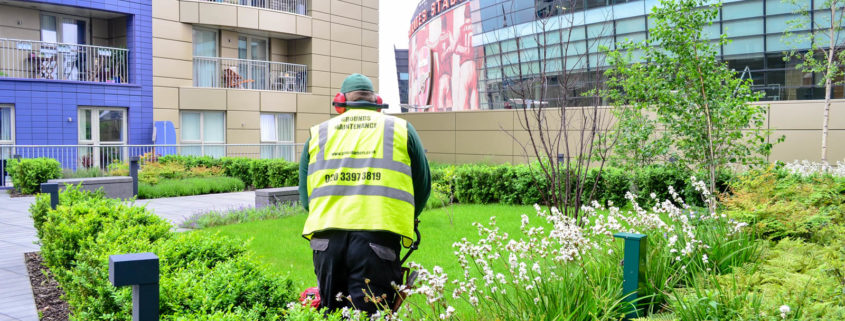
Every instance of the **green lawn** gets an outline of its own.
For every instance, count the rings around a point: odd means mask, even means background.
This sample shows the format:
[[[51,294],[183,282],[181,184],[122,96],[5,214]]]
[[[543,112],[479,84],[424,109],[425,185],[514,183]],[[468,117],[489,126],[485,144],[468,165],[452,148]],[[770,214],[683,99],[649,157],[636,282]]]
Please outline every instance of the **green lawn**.
[[[490,216],[496,216],[500,229],[512,235],[520,234],[520,214],[528,214],[534,224],[541,219],[534,214],[535,210],[532,206],[517,206],[493,204],[485,205],[467,204],[426,211],[420,215],[420,230],[422,237],[420,248],[408,259],[422,264],[428,268],[439,265],[451,276],[458,276],[461,272],[453,254],[452,244],[464,237],[472,241],[479,238],[476,227],[471,226],[473,222],[487,223]],[[306,218],[304,214],[273,220],[257,221],[200,230],[194,233],[216,233],[249,241],[248,248],[255,256],[283,273],[289,274],[290,278],[299,284],[302,289],[316,285],[311,258],[311,251],[307,241],[300,236]]]

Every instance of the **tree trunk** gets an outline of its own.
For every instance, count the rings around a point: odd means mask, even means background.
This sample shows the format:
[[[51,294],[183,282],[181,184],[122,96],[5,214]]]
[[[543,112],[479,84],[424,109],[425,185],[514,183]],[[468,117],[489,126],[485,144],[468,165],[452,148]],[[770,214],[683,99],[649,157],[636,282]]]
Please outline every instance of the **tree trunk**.
[[[836,39],[834,33],[836,29],[833,23],[835,21],[837,7],[836,2],[830,4],[831,27],[829,29],[829,37],[830,41],[827,53],[827,66],[825,74],[825,103],[823,115],[821,146],[821,163],[827,163],[827,143],[829,123],[829,112],[831,104],[832,78],[831,72],[833,67],[833,62],[836,50]]]
[[[825,86],[825,102],[823,114],[822,134],[821,143],[821,163],[827,163],[827,141],[829,129],[829,114],[831,103],[831,98],[832,82],[830,78],[827,78]]]

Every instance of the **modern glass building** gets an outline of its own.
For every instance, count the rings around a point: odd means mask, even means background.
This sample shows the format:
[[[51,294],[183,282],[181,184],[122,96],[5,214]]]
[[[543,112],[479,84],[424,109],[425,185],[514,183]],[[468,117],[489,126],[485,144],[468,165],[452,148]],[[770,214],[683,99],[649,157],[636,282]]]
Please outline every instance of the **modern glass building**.
[[[553,92],[543,98],[552,106],[575,106],[588,104],[590,99],[581,95],[592,87],[590,82],[601,81],[600,72],[606,67],[601,47],[613,49],[622,41],[643,41],[649,38],[649,26],[654,24],[647,15],[660,2],[656,0],[469,0],[468,4],[472,25],[472,45],[475,49],[475,60],[479,109],[497,109],[514,107],[516,101],[511,89],[543,74],[552,83],[561,82],[557,75],[567,75],[566,93]],[[706,36],[715,41],[724,33],[732,42],[718,48],[718,53],[741,77],[750,78],[755,89],[765,92],[764,100],[800,100],[824,98],[824,88],[817,85],[820,75],[796,70],[797,61],[784,62],[784,53],[792,49],[805,50],[810,48],[809,41],[798,42],[784,36],[791,20],[800,19],[801,15],[793,13],[798,7],[778,0],[724,0],[716,19],[704,31]],[[412,55],[421,31],[426,31],[447,12],[434,10],[429,1],[422,1],[415,18],[419,25],[412,24],[410,35]],[[793,30],[793,34],[807,34],[810,26],[830,25],[829,11],[813,10],[809,16],[804,29]],[[411,97],[423,87],[425,68],[415,68],[411,58]],[[458,110],[475,109],[468,105],[453,102],[451,106],[440,106],[439,110]],[[845,87],[839,85],[833,91],[832,98],[845,98]],[[807,7],[819,9],[823,0],[805,0]],[[437,79],[437,59],[431,59],[433,66],[430,79]],[[430,46],[433,57],[446,50],[435,45]],[[438,86],[434,83],[431,95],[437,97]],[[444,104],[441,100],[429,104]],[[425,19],[418,19],[424,11]]]

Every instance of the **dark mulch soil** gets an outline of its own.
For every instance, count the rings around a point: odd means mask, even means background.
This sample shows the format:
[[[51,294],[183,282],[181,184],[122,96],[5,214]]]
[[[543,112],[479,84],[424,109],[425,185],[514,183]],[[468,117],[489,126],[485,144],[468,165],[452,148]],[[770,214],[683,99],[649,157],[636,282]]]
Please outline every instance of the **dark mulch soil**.
[[[58,287],[58,283],[53,278],[47,267],[42,264],[42,258],[39,252],[25,253],[25,259],[28,270],[37,309],[41,317],[40,321],[67,321],[70,312],[68,304],[60,297],[65,293]]]
[[[36,195],[30,194],[23,194],[18,191],[19,190],[12,188],[14,189],[10,189],[9,192],[10,197],[14,198],[21,197],[31,197]]]

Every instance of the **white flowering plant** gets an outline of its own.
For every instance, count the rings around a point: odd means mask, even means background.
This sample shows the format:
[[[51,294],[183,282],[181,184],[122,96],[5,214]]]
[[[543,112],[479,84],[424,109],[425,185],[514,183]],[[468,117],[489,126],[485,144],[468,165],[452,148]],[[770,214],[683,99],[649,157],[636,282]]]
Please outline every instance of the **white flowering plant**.
[[[606,207],[596,202],[581,208],[583,215],[577,221],[554,208],[547,209],[534,205],[539,224],[526,215],[521,216],[521,231],[517,236],[500,231],[494,216],[487,224],[474,223],[481,239],[473,242],[464,237],[453,245],[462,273],[451,278],[436,266],[430,270],[418,265],[412,265],[420,273],[417,287],[399,290],[422,297],[411,300],[403,316],[412,319],[481,319],[514,320],[533,319],[616,320],[631,308],[622,299],[622,244],[614,239],[613,233],[626,232],[647,234],[647,247],[639,306],[653,312],[666,309],[667,298],[675,287],[686,285],[694,275],[702,273],[719,273],[755,258],[759,251],[752,234],[747,231],[746,224],[734,221],[709,210],[690,206],[670,187],[671,199],[658,200],[652,195],[655,205],[648,209],[640,207],[634,194],[625,195],[631,203],[630,209],[623,210],[610,204]],[[693,178],[693,184],[708,203],[712,198],[704,183]]]
[[[837,161],[834,165],[826,162],[813,162],[806,160],[796,161],[784,164],[783,168],[790,173],[804,177],[808,177],[818,175],[830,175],[836,177],[845,177],[845,162],[841,161]]]

